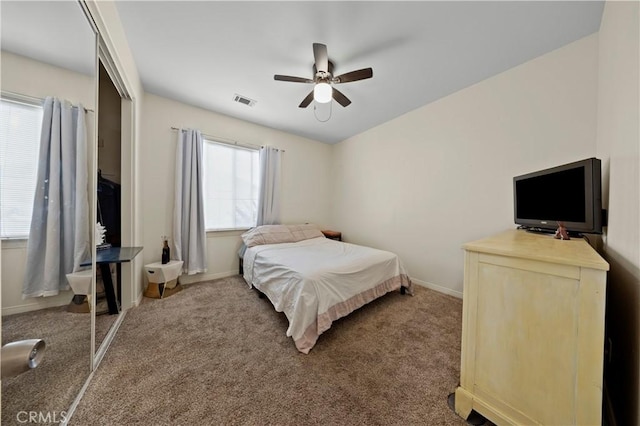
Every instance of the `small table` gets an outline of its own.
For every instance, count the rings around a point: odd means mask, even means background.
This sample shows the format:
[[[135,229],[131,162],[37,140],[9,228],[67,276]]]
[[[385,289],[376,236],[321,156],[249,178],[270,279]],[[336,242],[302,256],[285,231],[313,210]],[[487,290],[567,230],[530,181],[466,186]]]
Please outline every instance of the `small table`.
[[[116,297],[110,270],[109,264],[113,263],[117,264],[117,285],[120,294],[121,280],[121,269],[120,264],[126,262],[130,262],[144,247],[109,247],[111,248],[97,250],[96,255],[96,263],[100,268],[105,289],[105,293],[109,310],[109,314],[119,314],[119,309],[118,302]],[[79,266],[90,266],[92,262],[90,258],[83,261]]]
[[[326,238],[338,241],[342,241],[341,238],[341,232],[337,231],[327,230],[323,230],[321,231]]]

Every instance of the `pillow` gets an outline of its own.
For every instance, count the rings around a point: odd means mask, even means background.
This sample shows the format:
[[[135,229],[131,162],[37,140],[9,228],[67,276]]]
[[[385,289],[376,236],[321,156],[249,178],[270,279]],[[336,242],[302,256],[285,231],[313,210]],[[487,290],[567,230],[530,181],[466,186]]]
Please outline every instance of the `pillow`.
[[[287,226],[283,225],[263,225],[251,229],[241,235],[242,239],[248,248],[258,245],[290,242],[294,242],[293,236]]]
[[[319,229],[314,225],[308,223],[303,225],[264,225],[253,228],[241,235],[243,241],[247,247],[252,247],[258,245],[296,242],[311,238],[322,237],[323,235]]]
[[[321,231],[316,225],[310,224],[304,224],[302,225],[289,225],[288,227],[292,234],[296,242],[308,239],[320,237],[324,237]]]

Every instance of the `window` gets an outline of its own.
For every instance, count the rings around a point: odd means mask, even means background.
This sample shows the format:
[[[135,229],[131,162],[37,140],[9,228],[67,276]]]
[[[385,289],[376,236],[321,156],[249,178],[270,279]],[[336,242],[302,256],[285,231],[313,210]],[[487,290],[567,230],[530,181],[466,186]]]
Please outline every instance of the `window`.
[[[245,229],[256,226],[259,188],[259,150],[219,143],[205,139],[203,152],[204,174],[204,181],[203,190],[204,194],[205,226],[207,230]]]
[[[41,106],[31,105],[6,99],[0,99],[0,238],[27,238],[29,233],[36,183],[41,129],[43,110]]]

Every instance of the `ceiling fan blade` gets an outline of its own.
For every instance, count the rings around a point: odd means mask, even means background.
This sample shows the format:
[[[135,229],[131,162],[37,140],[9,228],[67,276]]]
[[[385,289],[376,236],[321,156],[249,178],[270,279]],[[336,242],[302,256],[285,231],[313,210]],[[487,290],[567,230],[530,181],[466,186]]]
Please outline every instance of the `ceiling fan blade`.
[[[341,105],[346,108],[351,102],[344,94],[335,88],[332,88],[332,95],[335,100]]]
[[[313,49],[316,68],[317,72],[328,72],[328,58],[327,49],[326,45],[318,43],[313,43]]]
[[[304,99],[299,106],[299,108],[305,108],[313,101],[314,95],[314,91],[312,90]]]
[[[373,74],[372,68],[366,68],[350,72],[337,76],[332,79],[332,82],[337,84],[339,83],[343,83],[361,80],[371,78]]]
[[[314,80],[309,79],[305,78],[291,76],[281,75],[274,75],[274,80],[291,82],[306,83],[314,83]]]

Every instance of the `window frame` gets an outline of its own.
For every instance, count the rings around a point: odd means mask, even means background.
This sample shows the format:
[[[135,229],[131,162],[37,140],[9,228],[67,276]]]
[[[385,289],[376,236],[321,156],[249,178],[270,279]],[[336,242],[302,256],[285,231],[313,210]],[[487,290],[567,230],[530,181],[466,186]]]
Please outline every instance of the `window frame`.
[[[259,201],[260,175],[260,166],[259,159],[260,147],[246,145],[235,142],[226,142],[214,137],[202,134],[203,144],[219,145],[224,147],[229,148],[254,152],[258,154],[257,165],[258,170],[256,172],[258,180],[258,199]],[[207,227],[206,218],[206,208],[205,211],[205,231],[207,234],[212,233],[222,233],[243,232],[257,225],[246,227],[247,226],[227,228],[211,228]],[[206,180],[203,180],[203,193],[205,190]],[[256,220],[257,218],[257,205],[256,207]],[[202,162],[206,162],[205,158]],[[204,155],[204,148],[203,150],[203,157]]]

